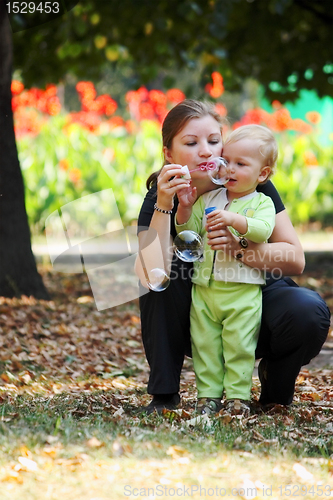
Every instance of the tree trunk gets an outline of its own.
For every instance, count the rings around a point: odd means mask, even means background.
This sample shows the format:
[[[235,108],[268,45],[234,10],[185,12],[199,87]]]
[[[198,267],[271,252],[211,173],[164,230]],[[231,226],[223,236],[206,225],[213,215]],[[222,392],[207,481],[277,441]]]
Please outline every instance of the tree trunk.
[[[10,297],[23,295],[32,296],[39,299],[50,299],[49,295],[37,270],[36,263],[31,249],[30,232],[25,206],[23,177],[20,168],[15,140],[13,118],[11,103],[11,81],[13,54],[11,28],[5,8],[5,0],[0,0],[0,296]]]

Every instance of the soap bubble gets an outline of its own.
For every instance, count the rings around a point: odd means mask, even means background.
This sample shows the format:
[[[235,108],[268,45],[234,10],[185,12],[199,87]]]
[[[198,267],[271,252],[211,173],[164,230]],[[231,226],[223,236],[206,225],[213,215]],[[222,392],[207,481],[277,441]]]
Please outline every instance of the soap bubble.
[[[170,283],[170,279],[163,269],[159,268],[154,268],[148,272],[147,281],[147,285],[149,289],[153,291],[158,292],[164,291],[168,287]]]
[[[174,242],[174,247],[176,255],[182,260],[186,262],[193,262],[198,260],[203,254],[203,241],[201,237],[195,232],[190,230],[186,230],[181,232],[175,237]]]
[[[207,163],[207,168],[208,174],[212,182],[217,185],[223,185],[227,182],[228,178],[228,165],[225,159],[221,157],[216,157],[218,158],[214,158]]]

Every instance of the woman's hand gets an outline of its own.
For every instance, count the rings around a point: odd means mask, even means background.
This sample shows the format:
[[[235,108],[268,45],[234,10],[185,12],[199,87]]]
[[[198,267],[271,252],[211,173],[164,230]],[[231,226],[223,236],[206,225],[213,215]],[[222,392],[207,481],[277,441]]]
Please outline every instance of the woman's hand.
[[[213,230],[207,233],[208,243],[212,250],[221,250],[232,255],[233,255],[240,249],[239,243],[239,239],[234,235],[230,231],[226,226],[222,228]]]
[[[280,273],[282,275],[297,275],[302,273],[305,264],[304,253],[296,233],[285,209],[276,215],[276,224],[268,243],[263,243],[259,244],[248,241],[248,246],[241,261],[253,268],[257,268],[266,272]],[[239,239],[235,236],[226,228],[222,228],[207,233],[208,241],[208,245],[214,250],[222,250],[230,254],[234,257],[240,251]]]
[[[173,207],[173,201],[175,194],[184,189],[188,188],[190,185],[190,180],[187,180],[182,177],[181,170],[182,166],[177,164],[168,164],[163,167],[157,179],[157,206],[162,209],[167,210],[171,210]]]

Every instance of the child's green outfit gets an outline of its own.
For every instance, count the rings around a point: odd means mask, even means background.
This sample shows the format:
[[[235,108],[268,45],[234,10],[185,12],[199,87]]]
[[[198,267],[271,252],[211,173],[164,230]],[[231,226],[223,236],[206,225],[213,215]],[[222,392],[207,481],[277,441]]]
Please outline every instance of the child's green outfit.
[[[214,252],[207,244],[205,208],[211,206],[225,210],[228,203],[226,188],[222,188],[203,194],[194,205],[190,219],[185,224],[175,225],[178,233],[186,229],[198,232],[204,239],[204,254],[202,259],[194,263],[192,282],[191,330],[192,353],[198,393],[198,398],[220,398],[225,388],[226,399],[236,399],[249,400],[250,396],[257,340],[261,319],[261,309],[262,305],[261,286],[265,281],[260,270],[251,268],[240,261],[221,251]],[[272,233],[275,222],[275,210],[272,199],[256,191],[246,196],[232,200],[227,210],[246,216],[248,223],[248,230],[244,237],[258,243],[266,241]],[[228,228],[234,233],[240,236],[233,228]]]

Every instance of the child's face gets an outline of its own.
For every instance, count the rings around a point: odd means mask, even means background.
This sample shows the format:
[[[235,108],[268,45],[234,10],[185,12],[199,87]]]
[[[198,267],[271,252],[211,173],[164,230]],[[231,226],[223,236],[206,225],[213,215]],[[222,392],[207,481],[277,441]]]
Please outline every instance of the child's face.
[[[219,123],[210,115],[200,118],[191,119],[173,139],[171,149],[164,148],[165,157],[170,163],[183,165],[187,165],[190,171],[198,168],[207,163],[208,160],[214,157],[221,156],[222,144],[222,137]],[[201,179],[207,176],[207,172],[199,170],[191,174],[192,180]]]
[[[244,196],[253,192],[256,188],[259,182],[263,182],[268,176],[270,171],[270,167],[265,166],[264,159],[259,150],[260,145],[258,141],[244,138],[236,142],[228,143],[224,145],[222,154],[228,163],[228,171],[229,179],[225,186],[229,192]]]

